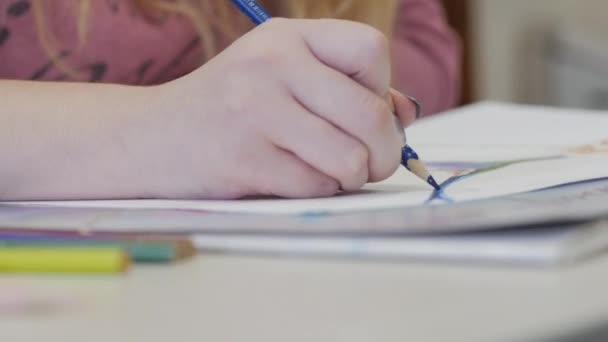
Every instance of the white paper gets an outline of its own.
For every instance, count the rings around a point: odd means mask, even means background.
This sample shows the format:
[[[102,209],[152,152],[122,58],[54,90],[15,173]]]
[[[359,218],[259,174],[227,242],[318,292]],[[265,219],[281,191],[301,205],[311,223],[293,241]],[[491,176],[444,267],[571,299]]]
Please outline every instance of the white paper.
[[[608,139],[608,112],[519,105],[487,102],[460,108],[444,114],[427,118],[420,120],[407,130],[408,140],[420,151],[420,145],[436,145],[440,144],[460,146],[461,145],[482,147],[489,146],[522,146],[536,149],[545,147],[554,148],[559,148],[572,145],[583,145]]]

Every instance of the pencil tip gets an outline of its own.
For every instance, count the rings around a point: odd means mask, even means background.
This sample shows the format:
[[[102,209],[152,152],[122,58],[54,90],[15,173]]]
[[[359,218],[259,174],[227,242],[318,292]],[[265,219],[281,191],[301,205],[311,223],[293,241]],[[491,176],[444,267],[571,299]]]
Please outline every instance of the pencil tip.
[[[441,187],[440,186],[432,176],[429,176],[427,180],[427,183],[431,185],[435,190],[440,191],[441,189]]]

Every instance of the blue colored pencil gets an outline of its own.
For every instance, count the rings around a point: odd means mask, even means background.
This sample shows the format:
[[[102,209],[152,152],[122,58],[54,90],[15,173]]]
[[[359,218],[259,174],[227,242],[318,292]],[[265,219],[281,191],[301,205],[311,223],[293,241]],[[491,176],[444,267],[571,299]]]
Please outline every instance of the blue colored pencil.
[[[432,186],[436,190],[440,190],[440,186],[431,175],[424,164],[420,159],[418,155],[409,145],[405,144],[402,149],[401,158],[401,164],[412,173]],[[254,24],[258,25],[262,24],[273,17],[260,5],[254,0],[231,0],[234,5],[242,12],[250,18]]]
[[[257,25],[259,25],[267,21],[272,18],[270,14],[260,5],[254,0],[231,0],[233,4],[234,4],[246,15]]]
[[[409,145],[405,144],[402,150],[401,163],[404,167],[417,176],[426,182],[433,187],[437,191],[442,190],[440,186],[429,172],[424,164],[420,159],[418,155]]]

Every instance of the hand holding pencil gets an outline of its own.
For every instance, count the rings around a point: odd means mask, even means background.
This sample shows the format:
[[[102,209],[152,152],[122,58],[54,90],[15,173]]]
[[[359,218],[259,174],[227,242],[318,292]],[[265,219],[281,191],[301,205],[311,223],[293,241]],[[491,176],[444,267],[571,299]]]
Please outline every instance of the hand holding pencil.
[[[265,195],[292,198],[325,197],[344,191],[358,191],[368,182],[379,182],[393,175],[400,165],[402,142],[401,133],[395,128],[394,115],[385,96],[390,92],[391,73],[389,44],[383,33],[369,26],[354,22],[333,20],[282,19],[277,17],[252,30],[198,70],[181,79],[161,86],[163,91],[158,98],[165,101],[179,99],[185,102],[176,107],[163,104],[152,107],[163,109],[161,124],[166,127],[163,141],[143,139],[148,151],[154,151],[154,165],[162,165],[164,172],[153,172],[141,176],[180,175],[175,177],[154,178],[155,187],[151,192],[159,197],[182,198],[214,198],[225,199]],[[413,115],[410,103],[395,103],[402,115]]]
[[[403,108],[407,108],[407,104],[399,106],[396,104],[402,104],[406,98],[396,90],[391,88],[387,90],[389,104],[396,116],[396,126],[402,141],[401,156],[401,164],[415,175],[431,185],[435,190],[439,191],[440,187],[412,147],[408,145],[403,128],[403,124],[401,120],[407,124],[411,123],[414,119],[422,115],[422,108],[420,104],[416,99],[409,97],[409,101],[413,103],[415,108],[412,115],[407,115]],[[273,17],[255,0],[232,0],[236,7],[249,17],[254,24],[260,25],[270,20]],[[370,83],[364,78],[354,76],[356,80],[361,81],[361,84],[373,90],[386,89],[386,84],[381,85],[379,88],[374,89],[376,85],[373,81]],[[379,62],[388,62],[388,59],[381,58]],[[381,91],[376,93],[380,95],[384,93]],[[389,62],[384,65],[390,65]]]

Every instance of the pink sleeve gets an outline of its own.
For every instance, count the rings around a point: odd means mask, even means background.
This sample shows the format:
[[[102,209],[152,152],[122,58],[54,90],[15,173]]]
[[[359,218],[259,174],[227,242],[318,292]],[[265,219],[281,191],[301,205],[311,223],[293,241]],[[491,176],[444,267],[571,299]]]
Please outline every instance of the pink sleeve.
[[[399,90],[418,99],[423,106],[425,114],[433,114],[448,109],[456,104],[459,99],[461,71],[461,45],[458,37],[447,24],[443,7],[437,0],[401,0],[396,15],[396,23],[393,40],[393,68],[394,86]]]

